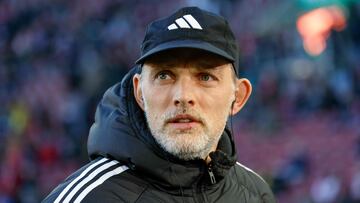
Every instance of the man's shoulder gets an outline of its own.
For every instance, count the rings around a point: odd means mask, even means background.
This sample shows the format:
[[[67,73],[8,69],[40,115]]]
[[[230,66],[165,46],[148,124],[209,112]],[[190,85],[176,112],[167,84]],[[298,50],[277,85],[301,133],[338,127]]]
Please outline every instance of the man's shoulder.
[[[235,165],[235,173],[239,182],[250,191],[254,193],[259,194],[262,198],[264,202],[276,202],[273,194],[270,188],[268,183],[258,174],[251,169],[242,164],[238,162]]]
[[[135,182],[128,176],[128,167],[118,162],[118,161],[106,158],[99,158],[90,162],[72,174],[62,183],[55,188],[42,202],[80,202],[84,200],[87,202],[103,202],[109,200],[114,200],[121,201],[121,197],[119,197],[115,194],[127,194],[125,202],[126,201],[133,196],[133,198],[137,198],[136,190],[141,190],[141,187],[135,187]]]

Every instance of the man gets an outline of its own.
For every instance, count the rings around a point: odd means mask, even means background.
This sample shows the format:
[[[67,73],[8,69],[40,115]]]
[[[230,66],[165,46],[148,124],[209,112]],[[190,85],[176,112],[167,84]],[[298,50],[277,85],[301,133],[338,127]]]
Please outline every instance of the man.
[[[227,119],[241,110],[251,93],[251,83],[246,79],[238,79],[237,74],[238,48],[233,34],[227,22],[221,17],[194,7],[188,7],[179,10],[169,17],[155,21],[148,26],[142,48],[142,56],[136,61],[138,65],[125,76],[121,83],[114,86],[107,91],[97,109],[95,122],[91,128],[88,143],[88,149],[91,162],[70,176],[42,202],[193,202],[275,202],[272,192],[262,178],[236,161],[236,151],[232,133],[226,125]]]

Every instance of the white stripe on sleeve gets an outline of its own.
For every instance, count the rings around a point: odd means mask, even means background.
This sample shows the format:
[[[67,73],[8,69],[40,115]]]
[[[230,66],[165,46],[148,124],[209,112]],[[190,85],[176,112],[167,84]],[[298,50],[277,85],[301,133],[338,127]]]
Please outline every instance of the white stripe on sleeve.
[[[81,192],[79,196],[75,199],[74,203],[80,203],[86,195],[90,192],[95,188],[103,183],[104,181],[113,176],[119,174],[128,169],[129,168],[125,166],[121,166],[113,170],[108,172],[103,175],[97,180],[91,184],[85,189]]]
[[[73,197],[81,188],[82,187],[87,183],[91,181],[94,177],[105,170],[118,163],[118,162],[114,160],[110,162],[103,165],[94,171],[84,179],[76,185],[76,186],[69,194],[65,199],[63,202],[64,203],[68,203]]]
[[[77,181],[83,177],[92,169],[102,163],[106,161],[107,160],[108,160],[107,158],[103,158],[101,159],[96,162],[92,164],[87,168],[75,179],[69,184],[66,187],[55,200],[54,203],[59,203],[59,202],[68,191]]]

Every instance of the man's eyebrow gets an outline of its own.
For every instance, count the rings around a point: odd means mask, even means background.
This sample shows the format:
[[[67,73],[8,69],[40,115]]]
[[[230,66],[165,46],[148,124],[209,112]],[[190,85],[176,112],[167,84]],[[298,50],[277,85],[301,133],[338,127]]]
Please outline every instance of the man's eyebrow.
[[[151,68],[151,71],[155,71],[167,69],[171,69],[176,67],[176,63],[168,62],[170,63],[151,63],[149,64]]]
[[[215,64],[211,62],[202,62],[200,63],[195,64],[198,69],[200,70],[204,70],[212,72],[221,72],[220,70],[226,67],[225,65],[224,67],[225,63],[217,64]]]
[[[211,60],[207,60],[203,59],[205,60],[199,60],[194,63],[197,67],[201,68],[210,69],[218,69],[222,67],[224,65],[229,63],[222,60],[221,61],[217,60],[214,60],[216,61],[209,59]]]
[[[148,64],[148,68],[149,66],[147,73],[148,71],[149,76],[153,77],[154,76],[160,72],[163,71],[172,71],[174,68],[175,67],[169,64],[163,65],[155,64],[157,65],[152,64]]]

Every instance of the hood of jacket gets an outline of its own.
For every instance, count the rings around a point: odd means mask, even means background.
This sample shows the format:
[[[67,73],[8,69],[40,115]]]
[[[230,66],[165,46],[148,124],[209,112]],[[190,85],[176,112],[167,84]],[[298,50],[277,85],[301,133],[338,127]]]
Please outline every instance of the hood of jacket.
[[[204,174],[207,172],[208,167],[203,160],[199,160],[185,161],[177,159],[162,149],[157,143],[151,134],[147,124],[143,110],[138,105],[135,100],[132,81],[134,74],[141,72],[140,67],[136,66],[130,70],[120,83],[116,84],[107,90],[97,108],[95,116],[95,121],[90,130],[88,141],[88,152],[90,159],[94,159],[99,156],[110,157],[115,159],[127,165],[132,169],[139,172],[145,177],[165,187],[172,187],[176,186],[185,187],[190,187],[200,181],[209,182]],[[226,175],[228,171],[236,162],[236,156],[235,145],[230,130],[226,127],[218,145],[218,149],[214,152],[210,153],[212,169],[217,179],[220,180]]]

